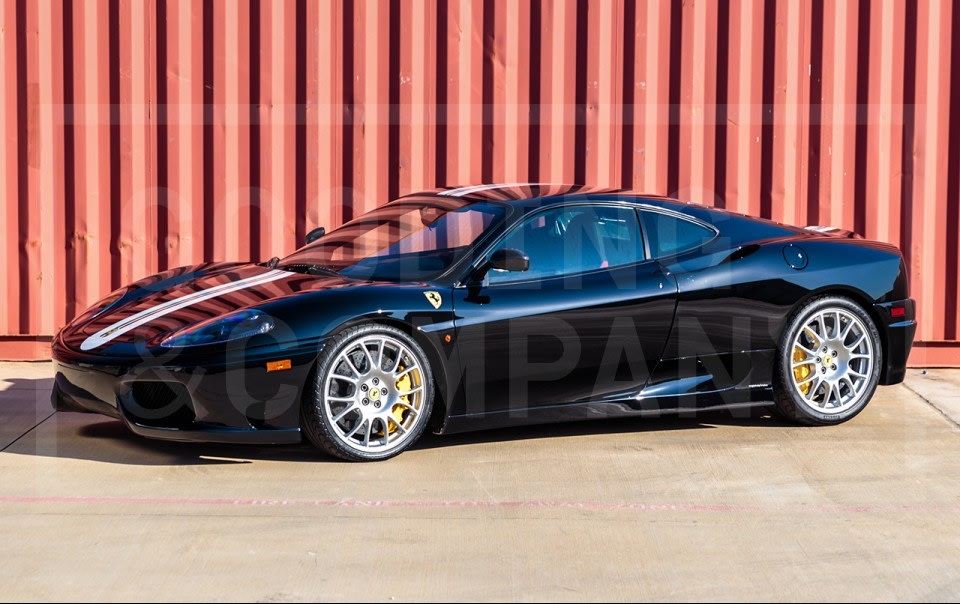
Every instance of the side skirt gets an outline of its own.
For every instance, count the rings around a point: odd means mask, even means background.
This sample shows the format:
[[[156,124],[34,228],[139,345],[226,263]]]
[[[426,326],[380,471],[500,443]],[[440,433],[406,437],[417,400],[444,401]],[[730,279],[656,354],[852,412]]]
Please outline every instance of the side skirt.
[[[608,401],[565,404],[496,412],[458,415],[449,417],[441,433],[448,434],[505,427],[625,417],[655,417],[698,413],[706,411],[745,409],[772,406],[772,390],[767,387],[738,392],[738,400],[732,401],[728,396],[725,402],[711,397],[709,401],[701,400],[698,405],[696,396],[672,397],[661,397],[615,402]]]

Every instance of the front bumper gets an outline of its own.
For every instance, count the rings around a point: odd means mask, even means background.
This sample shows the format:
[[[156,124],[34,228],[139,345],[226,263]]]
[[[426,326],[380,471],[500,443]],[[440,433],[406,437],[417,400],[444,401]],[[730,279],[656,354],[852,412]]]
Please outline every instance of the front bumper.
[[[167,440],[201,442],[281,444],[300,442],[299,413],[302,387],[308,376],[313,359],[299,359],[288,371],[267,372],[263,363],[216,367],[180,367],[87,363],[58,358],[54,349],[56,376],[51,397],[54,408],[61,411],[77,411],[97,413],[122,420],[132,432],[146,437]]]
[[[876,313],[880,320],[880,330],[884,351],[884,360],[879,384],[884,385],[892,385],[902,382],[905,377],[907,363],[917,328],[915,300],[911,299],[875,305]],[[895,316],[892,311],[903,308],[902,316]]]

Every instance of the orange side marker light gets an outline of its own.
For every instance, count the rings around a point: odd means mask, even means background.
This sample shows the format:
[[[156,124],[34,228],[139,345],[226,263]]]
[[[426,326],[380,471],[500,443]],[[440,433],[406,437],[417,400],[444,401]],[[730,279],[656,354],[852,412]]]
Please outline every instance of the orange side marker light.
[[[284,370],[288,370],[292,368],[292,363],[290,359],[283,359],[285,360],[272,361],[266,363],[266,368],[267,372],[279,371]]]

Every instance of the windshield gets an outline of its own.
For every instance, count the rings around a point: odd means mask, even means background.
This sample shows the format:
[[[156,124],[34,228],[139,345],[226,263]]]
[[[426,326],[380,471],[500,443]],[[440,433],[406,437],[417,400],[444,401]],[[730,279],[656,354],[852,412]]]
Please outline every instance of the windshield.
[[[469,252],[473,243],[484,234],[501,223],[506,212],[505,206],[489,203],[473,203],[457,199],[424,198],[405,200],[384,205],[345,224],[281,260],[277,267],[289,270],[320,272],[333,271],[352,278],[398,281],[411,281],[427,279],[440,275]]]

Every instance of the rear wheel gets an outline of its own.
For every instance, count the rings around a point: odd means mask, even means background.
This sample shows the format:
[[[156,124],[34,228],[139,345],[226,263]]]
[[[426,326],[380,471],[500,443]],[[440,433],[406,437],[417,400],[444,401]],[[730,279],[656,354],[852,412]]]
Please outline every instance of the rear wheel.
[[[337,335],[319,359],[313,381],[311,395],[304,402],[301,421],[304,431],[313,444],[340,458],[358,461],[382,460],[396,455],[408,448],[420,437],[428,422],[434,396],[432,375],[425,353],[414,340],[399,329],[382,325],[366,325],[348,329]]]
[[[812,300],[795,313],[786,332],[778,358],[774,388],[776,406],[783,415],[798,422],[820,425],[838,424],[851,418],[861,411],[873,396],[880,377],[881,346],[879,333],[872,319],[860,306],[847,298],[827,296]]]

